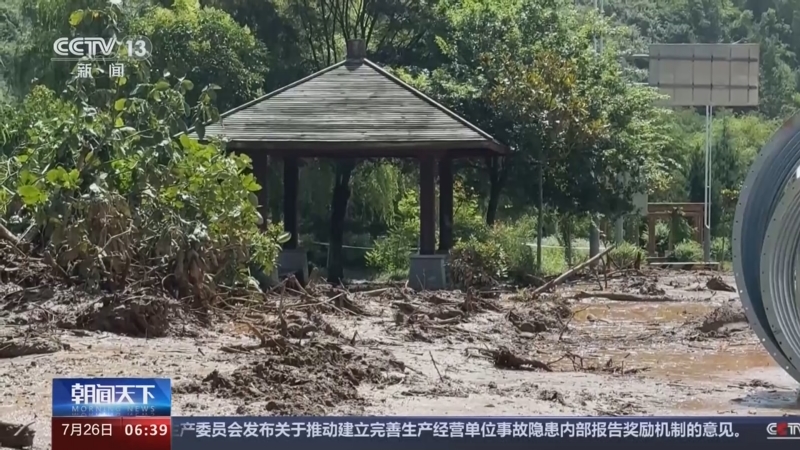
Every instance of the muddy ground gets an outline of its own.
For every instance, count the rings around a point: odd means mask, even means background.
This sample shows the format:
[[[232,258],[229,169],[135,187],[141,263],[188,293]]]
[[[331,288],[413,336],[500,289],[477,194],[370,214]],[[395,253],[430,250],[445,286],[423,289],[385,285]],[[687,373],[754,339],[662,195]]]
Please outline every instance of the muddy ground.
[[[210,320],[178,303],[144,295],[121,298],[99,297],[90,302],[76,292],[54,290],[50,285],[33,282],[0,284],[0,421],[27,424],[36,432],[35,449],[49,448],[51,378],[73,376],[169,377],[173,379],[173,415],[343,415],[778,415],[799,413],[797,383],[772,362],[747,325],[735,293],[706,287],[714,273],[652,271],[613,276],[605,282],[589,276],[561,286],[553,293],[531,300],[530,291],[511,289],[465,294],[459,291],[417,294],[400,286],[353,285],[347,288],[315,285],[305,290],[281,287],[261,302],[219,305]],[[592,297],[599,291],[640,295],[644,301],[611,301]],[[733,285],[733,276],[722,276],[722,282]]]

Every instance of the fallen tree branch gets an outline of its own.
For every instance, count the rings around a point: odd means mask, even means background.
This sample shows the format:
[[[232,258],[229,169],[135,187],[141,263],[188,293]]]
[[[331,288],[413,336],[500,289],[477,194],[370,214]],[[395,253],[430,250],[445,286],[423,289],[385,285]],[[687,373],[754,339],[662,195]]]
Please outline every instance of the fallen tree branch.
[[[645,295],[626,293],[596,291],[598,292],[589,292],[579,291],[574,296],[575,299],[597,298],[603,298],[608,300],[617,301],[640,302],[678,302],[682,300],[671,297],[662,295],[655,296],[653,295]]]
[[[25,449],[32,448],[35,432],[29,428],[30,424],[26,425],[13,424],[0,421],[0,447],[5,447],[15,449]]]
[[[0,238],[9,242],[15,246],[19,246],[21,242],[20,239],[4,226],[0,223]]]
[[[572,268],[563,273],[556,278],[546,283],[533,291],[531,296],[535,297],[562,283],[575,273],[581,270],[585,267],[600,259],[615,247],[615,245],[611,245],[595,256]]]
[[[553,369],[546,363],[533,359],[523,358],[514,354],[508,349],[501,346],[498,350],[475,348],[483,355],[492,359],[496,367],[500,369],[523,370],[542,370],[548,372],[553,372]]]
[[[361,294],[365,296],[376,297],[392,289],[392,287],[384,287],[386,288],[382,288],[366,291],[362,291]]]
[[[717,277],[711,277],[707,282],[706,287],[711,290],[714,291],[732,292],[736,292],[736,288],[724,282],[721,278]]]

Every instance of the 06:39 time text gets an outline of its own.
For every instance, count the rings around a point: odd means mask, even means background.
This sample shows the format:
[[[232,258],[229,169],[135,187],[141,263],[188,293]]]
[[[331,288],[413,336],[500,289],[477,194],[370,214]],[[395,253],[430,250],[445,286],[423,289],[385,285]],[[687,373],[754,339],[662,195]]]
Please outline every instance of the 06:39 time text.
[[[164,436],[168,434],[170,428],[165,424],[136,425],[130,424],[126,424],[124,427],[124,432],[126,436]]]

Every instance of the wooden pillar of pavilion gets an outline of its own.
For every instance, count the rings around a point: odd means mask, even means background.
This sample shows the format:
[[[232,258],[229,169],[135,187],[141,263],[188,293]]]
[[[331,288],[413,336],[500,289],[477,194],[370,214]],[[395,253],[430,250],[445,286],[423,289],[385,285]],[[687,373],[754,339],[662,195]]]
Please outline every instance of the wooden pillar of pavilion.
[[[426,155],[420,158],[419,182],[420,188],[419,196],[420,212],[420,228],[419,253],[411,256],[409,276],[409,285],[415,290],[434,290],[446,288],[446,278],[445,263],[447,254],[436,254],[436,158],[431,155]]]
[[[453,220],[454,210],[453,191],[454,187],[453,166],[453,162],[451,158],[444,158],[439,161],[439,253],[448,254],[453,244]]]
[[[298,202],[299,166],[299,162],[297,158],[291,157],[285,157],[283,163],[284,178],[283,201],[283,213],[284,230],[292,235],[284,245],[284,249],[297,249],[299,241],[298,234]]]
[[[285,157],[283,163],[284,178],[283,200],[283,214],[284,230],[291,234],[290,238],[284,245],[283,250],[278,257],[278,275],[293,275],[304,285],[308,280],[308,262],[306,250],[299,247],[298,224],[299,173],[299,160],[295,157]]]
[[[436,197],[435,186],[435,178],[436,160],[432,157],[427,156],[420,159],[419,183],[420,183],[419,201],[420,209],[420,228],[419,251],[419,255],[433,255],[435,252],[436,240],[436,208],[435,201]]]

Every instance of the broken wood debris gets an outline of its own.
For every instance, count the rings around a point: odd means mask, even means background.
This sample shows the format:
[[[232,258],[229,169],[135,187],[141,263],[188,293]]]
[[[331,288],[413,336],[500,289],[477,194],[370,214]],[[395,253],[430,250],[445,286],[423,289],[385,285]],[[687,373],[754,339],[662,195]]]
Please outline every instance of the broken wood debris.
[[[536,289],[531,293],[531,297],[534,298],[540,294],[546,292],[570,278],[574,274],[598,260],[604,256],[616,246],[611,245],[593,257],[564,272],[556,278],[548,282]]]
[[[712,277],[707,281],[706,286],[709,289],[713,291],[736,292],[736,289],[723,281],[720,277]]]
[[[32,447],[35,433],[30,427],[31,424],[22,425],[9,423],[0,421],[0,447],[4,447],[14,449],[28,449]]]
[[[493,360],[495,367],[502,369],[521,370],[542,370],[548,372],[553,372],[553,369],[547,364],[538,360],[520,357],[511,352],[508,348],[501,347],[496,350],[481,348],[476,348],[481,354]]]

